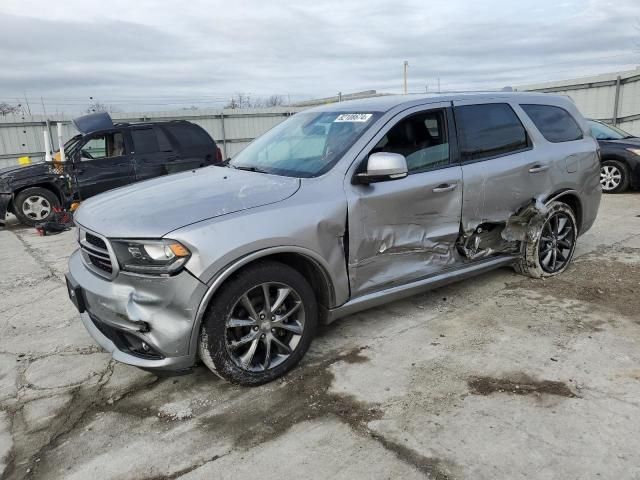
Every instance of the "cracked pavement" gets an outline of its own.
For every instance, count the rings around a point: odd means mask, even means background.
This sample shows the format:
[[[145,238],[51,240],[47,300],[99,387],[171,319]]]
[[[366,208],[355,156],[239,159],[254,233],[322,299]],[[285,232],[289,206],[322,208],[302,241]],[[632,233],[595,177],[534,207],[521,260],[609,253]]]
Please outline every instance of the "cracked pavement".
[[[63,277],[68,257],[75,247],[74,231],[38,238],[34,230],[11,224],[0,235],[0,474],[4,479],[233,479],[259,475],[263,478],[308,478],[564,479],[579,478],[640,479],[640,193],[604,196],[597,224],[580,240],[573,265],[559,278],[535,281],[505,269],[351,316],[322,329],[302,364],[285,378],[255,389],[228,385],[200,366],[189,376],[164,378],[112,361],[88,336],[67,296]]]

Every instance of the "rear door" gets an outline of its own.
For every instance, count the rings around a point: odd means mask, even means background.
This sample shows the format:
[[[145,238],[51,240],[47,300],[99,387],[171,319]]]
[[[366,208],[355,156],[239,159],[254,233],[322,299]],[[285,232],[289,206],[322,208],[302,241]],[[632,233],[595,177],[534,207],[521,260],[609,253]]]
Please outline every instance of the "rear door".
[[[204,167],[216,163],[216,148],[215,143],[208,133],[199,126],[188,122],[168,122],[161,125],[162,129],[167,135],[176,149],[176,157],[170,165],[171,171],[181,171]]]
[[[455,245],[459,230],[462,196],[462,171],[457,159],[455,131],[449,103],[440,103],[410,109],[388,124],[373,140],[357,161],[359,171],[363,169],[368,155],[377,152],[390,152],[404,155],[410,172],[406,178],[366,185],[352,185],[350,176],[346,177],[345,188],[347,192],[349,233],[348,260],[351,294],[356,296],[417,280],[455,266],[460,260]]]
[[[531,201],[549,191],[551,187],[550,172],[553,160],[544,154],[543,150],[535,147],[533,139],[523,124],[523,120],[529,122],[518,105],[488,100],[483,102],[473,101],[454,101],[454,112],[459,141],[464,187],[462,211],[462,225],[465,232],[470,232],[484,222],[495,223],[505,222],[508,218]]]
[[[134,161],[136,173],[136,177],[138,181],[157,177],[169,173],[171,164],[177,161],[178,157],[175,147],[169,140],[164,132],[159,128],[155,126],[146,125],[129,129],[129,133],[133,147],[132,153]]]
[[[128,153],[130,147],[124,134],[121,130],[99,132],[89,135],[82,140],[84,143],[77,157],[73,159],[72,170],[77,182],[80,198],[84,199],[102,192],[131,183],[136,180],[134,168],[131,157]]]

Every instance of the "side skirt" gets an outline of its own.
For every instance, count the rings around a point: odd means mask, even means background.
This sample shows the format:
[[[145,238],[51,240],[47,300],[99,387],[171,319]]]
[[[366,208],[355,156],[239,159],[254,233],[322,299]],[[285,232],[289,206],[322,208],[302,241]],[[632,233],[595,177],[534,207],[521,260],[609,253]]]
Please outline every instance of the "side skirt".
[[[450,270],[410,283],[367,294],[350,300],[341,306],[328,311],[327,324],[345,316],[370,308],[411,296],[424,291],[437,288],[457,281],[472,277],[499,267],[512,264],[519,257],[515,256],[504,256],[484,259],[462,267]]]

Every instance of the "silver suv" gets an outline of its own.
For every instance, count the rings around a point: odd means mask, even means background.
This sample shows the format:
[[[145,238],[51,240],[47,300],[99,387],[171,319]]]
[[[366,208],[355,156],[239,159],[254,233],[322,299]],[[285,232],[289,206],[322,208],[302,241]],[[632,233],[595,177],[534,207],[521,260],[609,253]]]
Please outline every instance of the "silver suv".
[[[80,247],[70,258],[67,278],[70,296],[90,333],[116,360],[158,372],[187,372],[200,358],[213,372],[232,382],[254,386],[275,379],[294,367],[305,354],[320,323],[506,265],[535,278],[559,274],[569,266],[578,237],[593,225],[601,197],[597,144],[573,103],[565,97],[544,94],[490,93],[424,97],[392,96],[327,105],[297,114],[254,141],[224,167],[214,166],[164,177],[117,189],[86,201],[76,214]]]

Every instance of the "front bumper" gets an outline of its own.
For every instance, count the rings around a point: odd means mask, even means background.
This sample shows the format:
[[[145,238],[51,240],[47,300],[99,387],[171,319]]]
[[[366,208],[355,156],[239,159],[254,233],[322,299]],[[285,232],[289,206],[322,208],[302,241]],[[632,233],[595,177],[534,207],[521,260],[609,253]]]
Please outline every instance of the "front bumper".
[[[70,290],[80,297],[73,302],[80,305],[81,319],[91,336],[118,361],[145,369],[174,372],[189,369],[196,361],[196,350],[190,347],[197,309],[208,288],[185,270],[173,277],[153,277],[127,274],[121,272],[112,280],[100,277],[86,267],[78,250],[70,256],[67,278]]]

